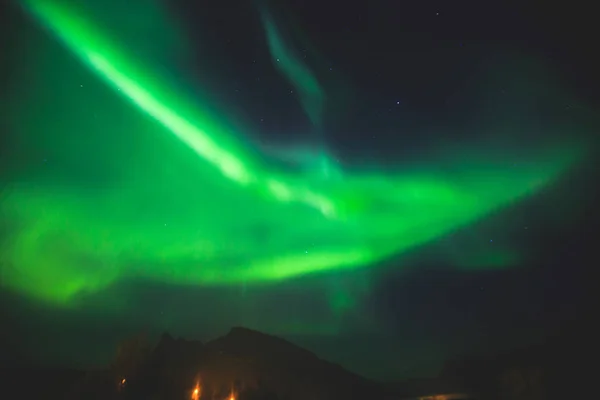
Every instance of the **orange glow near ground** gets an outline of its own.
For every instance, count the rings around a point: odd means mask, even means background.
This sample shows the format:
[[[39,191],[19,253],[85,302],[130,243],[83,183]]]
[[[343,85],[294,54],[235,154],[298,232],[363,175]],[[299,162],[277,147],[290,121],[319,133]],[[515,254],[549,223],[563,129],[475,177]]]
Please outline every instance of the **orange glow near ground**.
[[[199,400],[201,392],[199,383],[198,382],[192,392],[192,397],[191,395],[192,400]]]

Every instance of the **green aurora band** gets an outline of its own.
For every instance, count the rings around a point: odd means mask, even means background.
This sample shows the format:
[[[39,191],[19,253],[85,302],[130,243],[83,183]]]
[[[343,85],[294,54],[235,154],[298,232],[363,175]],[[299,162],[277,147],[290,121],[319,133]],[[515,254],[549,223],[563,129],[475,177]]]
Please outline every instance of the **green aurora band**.
[[[275,21],[270,12],[262,5],[259,10],[261,17],[272,59],[274,65],[288,80],[294,87],[299,95],[299,99],[305,112],[309,118],[313,125],[320,127],[322,122],[322,117],[325,100],[325,93],[319,82],[315,76],[295,52],[290,44],[286,42]]]
[[[141,278],[174,284],[205,286],[273,283],[311,273],[364,268],[464,227],[549,185],[580,157],[577,147],[564,144],[542,146],[527,158],[537,160],[511,169],[503,168],[492,153],[479,149],[462,153],[442,175],[439,168],[404,171],[349,171],[340,179],[329,181],[279,171],[262,160],[258,152],[242,144],[241,135],[212,113],[185,100],[186,96],[158,78],[151,67],[133,58],[90,19],[70,6],[49,0],[26,0],[26,9],[64,44],[93,73],[113,89],[113,95],[129,102],[132,112],[145,114],[156,128],[151,132],[130,127],[131,135],[154,144],[152,161],[142,165],[141,158],[133,153],[119,170],[120,177],[91,190],[82,186],[18,179],[12,181],[0,207],[13,235],[3,243],[4,259],[1,265],[4,285],[15,291],[56,305],[75,305],[80,296],[99,292],[124,279]],[[119,151],[108,146],[103,158],[117,160]],[[60,142],[61,131],[53,132],[53,141]],[[153,135],[157,130],[171,141]]]

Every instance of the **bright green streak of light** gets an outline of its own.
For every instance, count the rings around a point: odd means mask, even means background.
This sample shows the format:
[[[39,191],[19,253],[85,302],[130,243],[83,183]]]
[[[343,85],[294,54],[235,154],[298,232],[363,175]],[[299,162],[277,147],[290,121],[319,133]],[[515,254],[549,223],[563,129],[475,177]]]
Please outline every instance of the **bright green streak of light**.
[[[85,62],[89,65],[104,79],[127,97],[143,111],[151,116],[192,149],[201,157],[218,168],[223,175],[241,185],[256,184],[260,189],[272,192],[274,187],[280,188],[274,194],[283,194],[278,200],[304,202],[317,208],[325,214],[333,213],[333,205],[325,198],[298,185],[280,182],[276,177],[256,172],[252,173],[242,160],[220,146],[207,134],[207,130],[224,140],[227,135],[223,128],[209,118],[200,116],[191,121],[166,103],[171,99],[167,90],[162,88],[157,84],[146,83],[147,87],[143,87],[133,76],[148,76],[113,45],[108,43],[105,37],[83,18],[68,9],[49,1],[33,1],[30,8],[46,24]]]
[[[207,285],[278,281],[309,273],[363,267],[412,248],[466,225],[547,185],[573,161],[576,153],[567,146],[542,150],[532,155],[538,161],[508,170],[495,164],[492,151],[475,169],[465,162],[482,152],[460,154],[451,170],[442,176],[424,171],[404,175],[381,173],[348,174],[341,179],[328,182],[278,173],[264,166],[259,157],[236,143],[235,137],[212,117],[183,104],[178,95],[159,83],[140,78],[152,76],[152,69],[139,66],[89,22],[69,8],[47,0],[28,1],[28,9],[60,38],[96,74],[200,157],[198,170],[177,170],[180,164],[172,149],[163,149],[160,164],[174,165],[176,179],[154,176],[147,182],[119,182],[92,195],[75,186],[29,185],[15,181],[0,210],[18,227],[4,247],[9,261],[2,264],[4,281],[11,288],[44,300],[68,304],[82,293],[98,291],[121,279],[141,277],[180,284]],[[167,229],[156,213],[169,211],[173,221]],[[141,204],[149,206],[152,212],[140,214]]]

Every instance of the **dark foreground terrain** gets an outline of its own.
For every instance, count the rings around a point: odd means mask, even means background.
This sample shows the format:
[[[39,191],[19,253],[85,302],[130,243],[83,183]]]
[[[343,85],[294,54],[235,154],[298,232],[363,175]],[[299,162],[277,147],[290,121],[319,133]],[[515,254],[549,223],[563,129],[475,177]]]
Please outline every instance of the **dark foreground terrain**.
[[[591,365],[586,367],[581,364],[582,346],[573,341],[560,340],[548,344],[485,358],[467,358],[448,362],[437,378],[406,381],[392,384],[374,382],[350,372],[335,364],[320,359],[314,354],[282,339],[244,328],[233,328],[227,335],[207,343],[172,338],[168,333],[163,335],[157,345],[149,346],[142,336],[122,342],[113,364],[103,370],[92,371],[40,368],[3,368],[0,372],[1,398],[85,400],[137,399],[246,400],[363,399],[501,399],[530,400],[574,398],[575,393],[583,393],[586,371],[590,372]]]

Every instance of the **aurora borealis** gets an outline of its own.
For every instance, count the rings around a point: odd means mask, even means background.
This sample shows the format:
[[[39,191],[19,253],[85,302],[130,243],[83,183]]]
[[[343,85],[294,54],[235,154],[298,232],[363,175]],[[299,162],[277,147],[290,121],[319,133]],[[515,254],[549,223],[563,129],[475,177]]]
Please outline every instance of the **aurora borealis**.
[[[175,16],[159,26],[176,43],[158,44],[156,50],[146,41],[129,41],[135,28],[120,31],[102,18],[93,0],[74,6],[69,2],[54,0],[28,0],[21,3],[32,25],[45,38],[27,49],[28,66],[19,72],[27,83],[16,91],[10,120],[19,144],[35,155],[36,162],[23,162],[8,175],[0,208],[8,235],[2,239],[2,281],[5,289],[50,307],[78,309],[96,297],[102,299],[99,308],[123,308],[125,300],[102,297],[114,287],[136,280],[192,290],[281,288],[299,279],[337,276],[328,297],[329,319],[335,333],[340,315],[361,300],[357,292],[368,293],[368,280],[359,289],[344,289],[344,275],[368,270],[480,222],[552,186],[585,157],[580,137],[548,137],[531,146],[498,146],[504,137],[517,135],[520,128],[506,124],[484,140],[441,146],[436,144],[417,158],[420,162],[345,163],[325,152],[323,164],[336,166],[335,176],[288,168],[274,162],[252,139],[259,128],[235,116],[241,105],[213,101],[212,88],[198,89],[176,70],[174,53],[189,50]],[[263,45],[270,49],[275,65],[272,73],[281,72],[298,92],[298,107],[304,110],[312,125],[320,127],[326,101],[333,100],[279,34],[271,16],[262,11]],[[498,248],[493,255],[472,250],[455,268],[512,268],[519,256]],[[311,332],[311,321],[290,319],[267,324],[274,330]],[[151,51],[133,48],[132,44],[145,42]],[[401,260],[394,269],[404,268]]]

